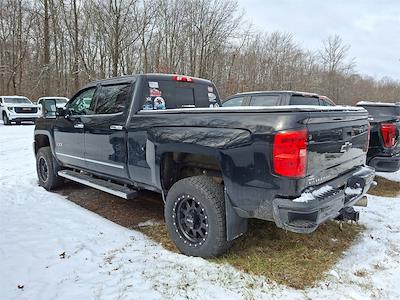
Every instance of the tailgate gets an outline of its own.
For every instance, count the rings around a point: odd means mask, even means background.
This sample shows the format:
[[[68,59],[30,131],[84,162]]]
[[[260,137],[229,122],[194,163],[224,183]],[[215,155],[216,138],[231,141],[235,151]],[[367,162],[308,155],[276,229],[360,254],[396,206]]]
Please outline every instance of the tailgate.
[[[355,167],[365,164],[366,157],[366,153],[368,149],[368,113],[364,110],[345,111],[337,110],[321,112],[311,112],[307,121],[308,137],[307,172],[307,185],[313,185],[320,184],[351,170]]]

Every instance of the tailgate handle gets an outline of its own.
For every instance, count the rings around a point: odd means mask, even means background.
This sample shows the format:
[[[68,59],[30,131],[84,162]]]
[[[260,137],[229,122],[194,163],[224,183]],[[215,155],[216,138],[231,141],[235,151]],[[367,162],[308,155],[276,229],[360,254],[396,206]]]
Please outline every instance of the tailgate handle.
[[[110,125],[110,129],[113,130],[123,130],[123,126],[119,125]]]

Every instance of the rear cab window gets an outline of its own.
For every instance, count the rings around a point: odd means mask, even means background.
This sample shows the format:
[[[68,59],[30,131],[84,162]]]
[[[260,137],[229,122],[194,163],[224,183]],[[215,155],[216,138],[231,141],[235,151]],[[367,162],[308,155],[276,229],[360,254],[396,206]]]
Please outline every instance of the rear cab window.
[[[250,105],[253,106],[275,106],[279,105],[280,100],[280,96],[278,95],[253,95],[255,96],[251,96]]]
[[[292,95],[290,99],[289,105],[311,105],[320,106],[319,97],[308,96],[298,95]]]
[[[166,78],[154,79],[149,78],[145,83],[143,99],[142,110],[159,110],[185,108],[198,108],[219,107],[221,104],[218,93],[214,85],[205,81],[197,80],[190,77],[183,77],[186,78],[184,81],[178,79],[182,78],[178,76],[179,78],[174,80]]]

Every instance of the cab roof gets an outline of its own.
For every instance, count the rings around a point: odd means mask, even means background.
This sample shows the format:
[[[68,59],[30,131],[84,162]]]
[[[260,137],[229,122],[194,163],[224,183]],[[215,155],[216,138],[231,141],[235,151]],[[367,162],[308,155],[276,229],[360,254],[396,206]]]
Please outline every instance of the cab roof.
[[[0,97],[9,98],[23,98],[30,99],[28,97],[24,96],[12,95],[14,96],[0,96]]]
[[[67,97],[57,96],[46,96],[44,97],[40,97],[39,100],[42,99],[64,99],[68,100],[68,99]]]
[[[320,97],[320,95],[315,93],[298,91],[284,90],[268,90],[266,91],[255,91],[245,92],[234,94],[237,95],[244,95],[263,94],[286,94],[299,95],[315,97]]]
[[[400,102],[392,103],[394,102],[381,102],[365,101],[361,101],[356,104],[358,106],[394,106],[400,106]]]
[[[194,83],[200,83],[212,85],[212,82],[206,79],[199,78],[190,76],[175,74],[152,73],[148,73],[144,74],[139,74],[127,75],[115,77],[93,81],[84,86],[83,88],[93,87],[99,84],[111,85],[113,84],[130,83],[135,82],[139,77],[145,78],[148,80],[173,80],[173,76],[184,76],[189,77],[193,79]]]

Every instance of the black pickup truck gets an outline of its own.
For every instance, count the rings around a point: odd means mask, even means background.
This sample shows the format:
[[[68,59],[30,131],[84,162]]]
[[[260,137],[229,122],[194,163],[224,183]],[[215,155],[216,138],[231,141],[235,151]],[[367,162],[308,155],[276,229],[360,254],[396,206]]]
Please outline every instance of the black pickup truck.
[[[378,171],[383,172],[397,172],[400,168],[400,103],[394,103],[372,102],[363,101],[356,104],[366,109],[370,115],[370,126],[371,124],[369,149],[367,155],[367,164],[373,167]]]
[[[39,184],[49,190],[61,185],[64,177],[130,200],[143,188],[161,193],[165,204],[165,220],[169,235],[183,254],[206,257],[220,255],[231,245],[231,241],[246,232],[248,218],[256,218],[273,221],[281,228],[300,233],[310,233],[325,221],[338,217],[356,220],[359,214],[351,208],[368,190],[373,183],[374,170],[365,165],[368,142],[368,112],[362,108],[334,106],[330,107],[305,106],[221,108],[217,90],[213,83],[207,80],[183,76],[160,74],[148,74],[122,77],[90,83],[78,92],[63,109],[58,109],[56,116],[40,118],[36,123],[34,141]]]

